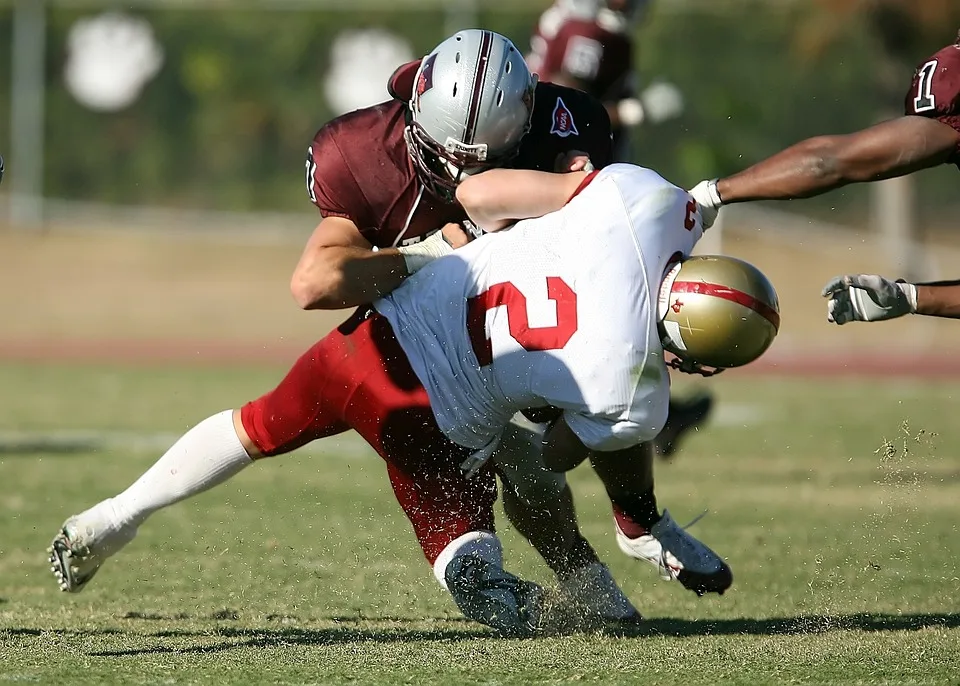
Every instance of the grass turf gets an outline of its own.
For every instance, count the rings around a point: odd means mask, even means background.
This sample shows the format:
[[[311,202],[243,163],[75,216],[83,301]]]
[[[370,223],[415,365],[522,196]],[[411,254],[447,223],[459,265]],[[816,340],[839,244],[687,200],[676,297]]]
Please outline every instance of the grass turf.
[[[0,683],[271,684],[628,683],[658,684],[755,683],[955,683],[960,666],[960,586],[954,549],[960,468],[953,451],[960,438],[952,384],[740,378],[733,372],[710,383],[720,398],[715,422],[687,442],[675,462],[658,464],[659,502],[682,521],[710,508],[694,533],[728,558],[736,579],[726,596],[699,598],[616,552],[607,502],[590,469],[578,469],[571,477],[585,533],[646,617],[648,624],[630,633],[589,632],[524,641],[496,639],[483,627],[464,620],[444,592],[438,588],[388,487],[381,461],[355,437],[325,440],[299,453],[256,465],[218,489],[152,517],[131,546],[105,566],[87,590],[73,597],[59,593],[45,563],[45,547],[64,517],[122,489],[157,458],[166,443],[201,418],[254,396],[278,380],[283,368],[152,369],[0,364],[0,668]],[[509,568],[537,581],[550,582],[550,575],[525,543],[502,524]]]

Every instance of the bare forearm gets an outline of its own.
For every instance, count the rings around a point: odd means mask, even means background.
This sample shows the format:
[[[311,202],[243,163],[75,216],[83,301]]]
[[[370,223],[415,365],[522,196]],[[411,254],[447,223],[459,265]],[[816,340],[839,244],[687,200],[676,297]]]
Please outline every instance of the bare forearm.
[[[758,200],[784,200],[810,197],[824,193],[853,181],[845,177],[837,160],[830,153],[829,139],[812,139],[791,147],[735,175],[718,180],[717,189],[724,204],[728,204]]]
[[[309,263],[301,265],[294,276],[293,290],[298,303],[305,309],[339,309],[358,306],[372,301],[387,294],[399,286],[408,275],[404,258],[396,249],[390,248],[377,251],[351,246],[332,246],[319,251]]]
[[[497,231],[518,220],[542,216],[563,207],[587,174],[580,172],[562,174],[525,170],[495,169],[477,175],[462,182],[457,190],[457,198],[473,222],[484,231]]]
[[[960,319],[960,282],[948,282],[933,284],[917,284],[917,314],[939,317]]]
[[[905,175],[921,169],[937,166],[951,159],[960,144],[960,133],[950,126],[934,119],[915,116],[907,116],[878,124],[854,134],[816,137],[801,142],[735,175],[718,181],[717,190],[724,204],[767,199],[776,200],[812,197],[851,183],[868,182]]]

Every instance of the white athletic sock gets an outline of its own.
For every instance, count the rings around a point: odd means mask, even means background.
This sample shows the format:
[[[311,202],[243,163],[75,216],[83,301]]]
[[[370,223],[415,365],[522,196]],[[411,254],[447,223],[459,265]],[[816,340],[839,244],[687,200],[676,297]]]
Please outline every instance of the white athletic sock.
[[[153,512],[200,493],[224,482],[253,462],[240,441],[233,423],[233,410],[227,410],[205,419],[186,433],[145,473],[124,492],[102,504],[111,507],[115,525],[119,527],[138,526]]]
[[[447,584],[445,575],[447,566],[458,556],[474,555],[502,569],[503,565],[503,556],[501,543],[494,533],[486,531],[473,531],[462,535],[447,545],[434,562],[433,569],[436,578],[443,588],[449,590]]]

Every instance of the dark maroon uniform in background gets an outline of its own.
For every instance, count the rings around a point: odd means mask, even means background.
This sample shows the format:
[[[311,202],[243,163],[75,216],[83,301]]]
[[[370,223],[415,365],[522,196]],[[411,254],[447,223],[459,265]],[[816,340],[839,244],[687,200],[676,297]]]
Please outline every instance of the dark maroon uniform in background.
[[[408,154],[403,135],[405,123],[405,104],[411,97],[415,72],[420,62],[413,62],[399,69],[391,80],[390,89],[395,96],[394,100],[337,117],[320,129],[308,151],[307,166],[308,194],[323,216],[341,216],[352,220],[367,240],[377,247],[391,247],[418,240],[449,222],[463,221],[467,217],[458,204],[445,202],[422,187]],[[553,172],[557,156],[572,150],[586,151],[597,169],[611,163],[612,145],[609,117],[600,102],[575,89],[542,83],[536,88],[530,131],[523,139],[513,167]]]
[[[576,78],[584,84],[586,92],[602,101],[616,100],[633,95],[631,80],[633,57],[632,42],[627,34],[608,31],[594,22],[578,19],[567,19],[552,38],[543,40],[543,51],[540,56],[539,73],[543,81],[549,81],[558,75],[563,74]]]
[[[905,98],[905,114],[921,116],[936,119],[960,132],[960,36],[957,43],[944,48],[926,60],[917,67],[910,89]],[[954,154],[950,161],[960,167],[960,148]]]

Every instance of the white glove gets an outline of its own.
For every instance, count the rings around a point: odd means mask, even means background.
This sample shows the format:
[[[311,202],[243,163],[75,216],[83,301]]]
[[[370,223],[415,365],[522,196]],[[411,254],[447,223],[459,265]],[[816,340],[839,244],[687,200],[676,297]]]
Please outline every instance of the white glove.
[[[652,123],[659,123],[680,116],[684,110],[684,99],[680,90],[674,85],[665,81],[655,81],[641,93],[640,98],[645,114],[646,120]]]
[[[839,276],[829,281],[823,290],[822,295],[828,298],[828,321],[841,325],[853,321],[878,321],[891,319],[917,312],[917,289],[915,285],[901,281],[895,281],[876,275],[859,274]]]
[[[702,224],[704,230],[710,228],[716,220],[719,212],[719,209],[723,204],[717,189],[717,179],[702,181],[689,191],[690,194],[698,204],[700,208]]]
[[[629,127],[637,126],[644,121],[646,114],[642,103],[637,98],[626,98],[618,101],[616,106],[618,118],[622,126]]]
[[[407,246],[403,246],[397,249],[403,256],[409,274],[413,274],[435,259],[451,253],[453,249],[443,236],[442,231],[438,230],[422,241]]]
[[[618,119],[623,126],[632,127],[648,122],[655,124],[680,116],[684,109],[684,102],[683,95],[675,85],[665,82],[659,81],[652,84],[642,92],[638,98],[625,98],[618,101],[616,106]]]

